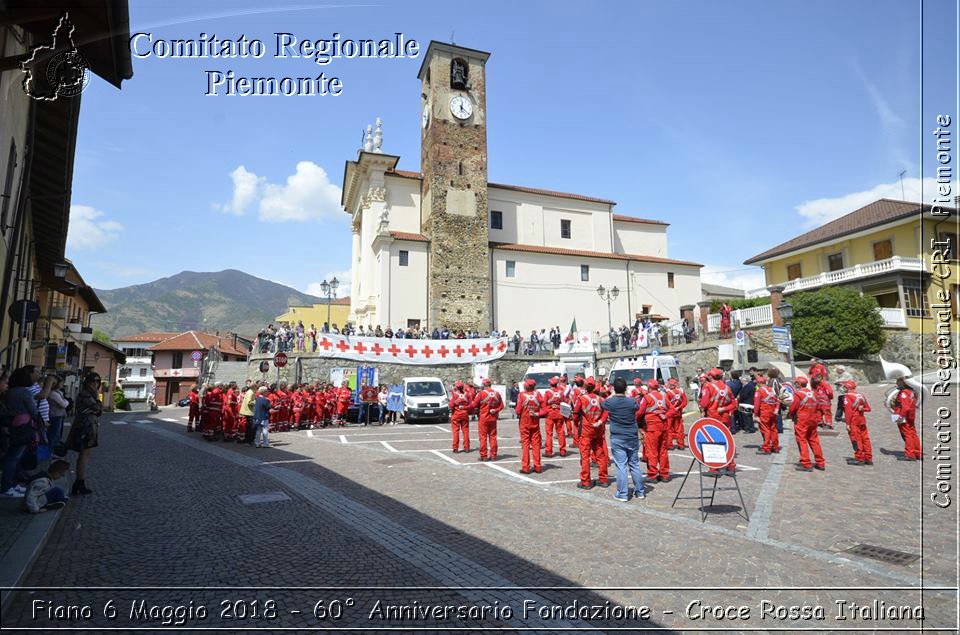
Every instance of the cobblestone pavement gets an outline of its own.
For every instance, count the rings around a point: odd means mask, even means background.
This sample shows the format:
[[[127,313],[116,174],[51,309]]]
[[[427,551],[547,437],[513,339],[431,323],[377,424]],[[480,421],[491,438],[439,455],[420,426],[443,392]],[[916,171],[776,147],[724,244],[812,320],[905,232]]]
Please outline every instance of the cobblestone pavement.
[[[843,552],[860,542],[920,554],[921,465],[894,461],[903,444],[882,408],[882,387],[866,388],[876,413],[871,422],[876,464],[872,469],[845,465],[850,446],[845,435],[823,438],[829,468],[825,474],[794,472],[796,448],[787,431],[786,452],[776,457],[751,455],[756,435],[738,434],[738,480],[752,521],[745,520],[735,491],[720,491],[707,522],[701,522],[698,500],[671,502],[683,477],[649,486],[646,501],[615,502],[612,489],[576,490],[577,456],[546,459],[543,474],[520,475],[516,421],[500,421],[501,450],[497,464],[477,463],[475,423],[470,426],[474,449],[465,455],[451,453],[448,426],[393,426],[274,433],[271,450],[204,440],[185,433],[185,412],[178,409],[105,421],[89,478],[96,494],[72,501],[26,582],[26,586],[122,586],[231,587],[219,589],[21,591],[2,617],[2,626],[163,627],[163,611],[154,619],[130,604],[192,606],[181,627],[261,628],[516,627],[610,631],[616,628],[705,629],[906,629],[921,625],[912,614],[894,618],[886,607],[919,605],[921,573],[925,587],[954,587],[924,592],[924,627],[948,630],[956,623],[956,511],[938,515],[924,509],[924,536],[937,546],[934,554],[925,542],[922,561],[900,566]],[[408,610],[436,606],[487,607],[483,615],[396,616],[385,605],[403,605]],[[55,621],[35,601],[92,606],[90,619]],[[825,611],[808,619],[784,607],[809,605]],[[675,475],[687,471],[689,453],[671,455]],[[624,617],[602,611],[607,606],[646,607]],[[704,609],[745,605],[749,618]],[[684,496],[698,492],[695,471],[684,488]],[[885,614],[871,619],[851,602]],[[250,494],[266,495],[267,502],[242,502]],[[120,607],[114,620],[103,606]]]

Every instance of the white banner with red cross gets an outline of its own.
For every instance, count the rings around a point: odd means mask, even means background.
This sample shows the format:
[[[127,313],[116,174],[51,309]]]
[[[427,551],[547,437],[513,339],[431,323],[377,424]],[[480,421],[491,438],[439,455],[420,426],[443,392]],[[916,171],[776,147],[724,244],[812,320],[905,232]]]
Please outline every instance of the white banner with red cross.
[[[493,361],[503,356],[508,348],[507,338],[451,339],[447,340],[363,337],[350,337],[341,335],[320,333],[317,337],[317,351],[323,357],[354,360],[370,363],[392,363],[416,365],[469,364]]]

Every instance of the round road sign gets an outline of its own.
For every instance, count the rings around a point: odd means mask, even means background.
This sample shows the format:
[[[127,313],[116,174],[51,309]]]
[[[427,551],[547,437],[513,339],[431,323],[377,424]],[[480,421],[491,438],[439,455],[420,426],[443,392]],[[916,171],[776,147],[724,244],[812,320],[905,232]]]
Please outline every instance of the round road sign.
[[[737,345],[746,345],[746,333],[742,330],[737,330],[735,333],[735,341]]]
[[[277,352],[274,357],[274,364],[277,368],[281,368],[287,365],[287,355],[282,352]]]
[[[259,369],[261,373],[267,373],[269,370],[269,362],[265,360],[261,361],[259,365]]]
[[[33,323],[40,317],[40,307],[38,303],[31,300],[18,300],[11,304],[8,310],[8,314],[12,320],[19,324],[21,320],[27,323]]]
[[[191,353],[191,359],[196,362],[200,361],[202,359],[203,355],[201,351],[197,350],[196,350]]]
[[[727,427],[721,422],[715,419],[707,417],[698,420],[691,425],[688,432],[688,445],[694,457],[706,467],[716,469],[724,467],[733,461],[735,453],[735,445],[733,436]]]

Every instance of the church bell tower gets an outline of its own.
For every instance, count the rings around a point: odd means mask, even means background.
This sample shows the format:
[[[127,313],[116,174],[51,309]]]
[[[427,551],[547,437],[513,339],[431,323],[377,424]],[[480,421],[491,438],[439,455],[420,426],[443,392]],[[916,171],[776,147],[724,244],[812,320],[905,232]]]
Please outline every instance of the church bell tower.
[[[487,182],[485,65],[490,53],[433,41],[426,52],[419,73],[422,89],[421,136],[421,230],[431,240],[428,279],[428,322],[430,328],[446,326],[453,330],[477,330],[484,333],[491,328],[491,287]]]

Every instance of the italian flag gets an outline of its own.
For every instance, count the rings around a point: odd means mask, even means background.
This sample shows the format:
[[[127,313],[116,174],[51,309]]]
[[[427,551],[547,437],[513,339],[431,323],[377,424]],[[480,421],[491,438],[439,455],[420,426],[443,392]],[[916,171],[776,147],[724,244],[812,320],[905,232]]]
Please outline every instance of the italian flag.
[[[577,326],[575,317],[571,325],[570,330],[567,336],[563,342],[570,342],[576,340]]]

